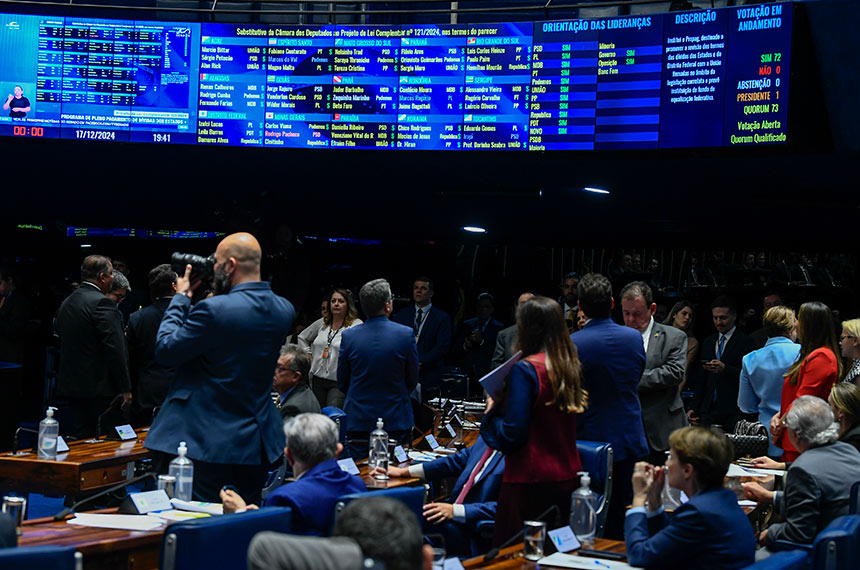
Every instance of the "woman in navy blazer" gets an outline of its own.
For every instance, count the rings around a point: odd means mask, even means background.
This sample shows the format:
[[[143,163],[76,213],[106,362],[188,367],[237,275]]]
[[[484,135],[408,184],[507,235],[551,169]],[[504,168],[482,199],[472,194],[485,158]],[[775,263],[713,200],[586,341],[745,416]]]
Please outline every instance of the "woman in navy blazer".
[[[636,464],[632,480],[634,492],[633,504],[625,519],[625,536],[628,561],[633,566],[651,568],[733,569],[746,567],[755,561],[755,534],[746,516],[738,505],[735,493],[723,487],[723,481],[733,456],[733,448],[726,438],[704,428],[686,427],[674,431],[669,438],[670,454],[665,467],[658,467],[642,462]],[[666,478],[671,487],[682,490],[690,499],[675,510],[670,518],[662,509],[662,492]]]

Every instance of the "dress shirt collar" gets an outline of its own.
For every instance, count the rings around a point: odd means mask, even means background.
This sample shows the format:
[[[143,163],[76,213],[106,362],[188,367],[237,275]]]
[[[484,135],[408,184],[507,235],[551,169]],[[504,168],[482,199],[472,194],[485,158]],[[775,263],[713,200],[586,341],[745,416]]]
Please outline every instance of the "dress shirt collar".
[[[295,390],[297,386],[293,386],[293,387],[281,394],[279,398],[279,404],[282,405],[287,399],[291,393]]]
[[[102,291],[100,287],[94,283],[93,283],[89,281],[83,281],[80,286],[88,285],[88,286],[92,287],[101,293]]]
[[[649,325],[642,334],[644,348],[647,354],[649,343],[651,338],[654,326],[654,320],[653,315],[650,319]]]
[[[427,306],[421,307],[416,304],[414,305],[415,311],[415,315],[419,309],[422,310],[422,318],[426,317],[432,307],[432,302],[425,305]]]

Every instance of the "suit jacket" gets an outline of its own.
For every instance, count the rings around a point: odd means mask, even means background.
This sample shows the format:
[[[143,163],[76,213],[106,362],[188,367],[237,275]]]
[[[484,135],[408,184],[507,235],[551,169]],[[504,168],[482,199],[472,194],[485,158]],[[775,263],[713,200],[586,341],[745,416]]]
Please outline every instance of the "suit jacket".
[[[16,289],[5,296],[5,300],[0,308],[0,361],[22,364],[26,334],[25,329],[30,313],[30,306],[27,299]]]
[[[498,334],[496,344],[491,362],[491,369],[494,369],[501,365],[511,357],[512,357],[515,351],[514,348],[518,339],[517,329],[517,325],[513,325],[503,329]]]
[[[345,395],[346,431],[369,432],[375,429],[377,418],[383,418],[386,431],[411,430],[415,421],[409,396],[418,383],[418,352],[412,335],[413,329],[392,322],[384,316],[370,317],[364,324],[345,330],[342,335],[337,377],[338,387]]]
[[[360,477],[344,472],[337,463],[336,459],[330,459],[318,464],[304,473],[294,482],[283,485],[271,493],[264,501],[264,506],[289,506],[292,510],[292,533],[298,534],[322,536],[328,534],[333,526],[334,508],[337,499],[343,495],[367,491],[367,487]]]
[[[321,413],[321,408],[318,400],[306,382],[297,385],[284,401],[279,404],[280,415],[284,419],[294,417],[302,413]]]
[[[447,313],[431,305],[430,311],[423,315],[424,323],[417,344],[418,354],[420,365],[420,380],[423,388],[435,388],[441,384],[442,376],[442,367],[451,345],[451,319]],[[403,308],[395,314],[393,321],[414,330],[416,312],[414,304],[412,306]]]
[[[743,357],[754,349],[753,340],[737,327],[725,345],[721,359],[725,366],[724,374],[715,374],[703,371],[701,381],[697,386],[691,407],[700,414],[703,425],[720,424],[727,433],[733,432],[734,424],[740,419],[741,413],[738,404],[739,381]],[[706,338],[701,345],[700,360],[709,361],[716,358],[716,344],[720,334],[716,333]]]
[[[678,386],[684,380],[686,364],[687,337],[684,332],[671,326],[663,325],[655,322],[652,329],[646,356],[645,368],[638,386],[638,393],[642,409],[642,415],[646,436],[651,449],[657,451],[665,451],[669,449],[668,439],[671,432],[688,424]]]
[[[637,390],[646,362],[646,357],[641,335],[637,330],[615,324],[610,318],[590,320],[583,329],[570,335],[577,348],[582,366],[583,387],[588,391],[588,408],[577,417],[577,439],[612,443],[615,461],[644,457],[649,451],[642,421],[642,412]]]
[[[463,368],[475,378],[479,379],[490,371],[493,352],[496,346],[498,336],[503,327],[502,323],[494,319],[490,318],[482,333],[482,344],[467,350],[464,342],[471,332],[480,327],[476,317],[464,321],[458,330],[452,351],[459,356],[458,360],[462,362]]]
[[[278,533],[264,530],[253,537],[248,549],[248,570],[363,570],[364,555],[357,542],[348,537],[335,537],[327,538]]]
[[[129,366],[135,390],[134,399],[142,408],[153,408],[161,406],[167,394],[170,383],[176,373],[175,368],[159,364],[155,359],[156,337],[164,314],[171,300],[171,297],[160,297],[146,307],[133,313],[129,318],[129,323],[126,331],[129,353]]]
[[[496,453],[480,475],[474,482],[463,502],[465,510],[466,524],[473,528],[481,520],[495,520],[497,501],[505,464],[502,453]],[[449,498],[449,502],[455,502],[488,446],[479,435],[473,445],[454,454],[423,464],[425,479],[431,481],[449,477],[458,477]]]
[[[76,398],[109,397],[124,392],[131,392],[131,386],[127,363],[127,353],[122,327],[122,320],[113,302],[92,284],[85,282],[64,300],[58,311],[55,323],[56,331],[60,337],[60,366],[57,390],[57,396],[63,398]]]
[[[737,502],[734,492],[721,488],[701,491],[675,510],[671,518],[664,512],[650,518],[643,512],[630,512],[625,519],[625,538],[628,561],[631,566],[654,568],[677,568],[710,570],[714,568],[727,569],[743,568],[752,564],[755,556],[755,537],[750,524]]]
[[[228,293],[200,301],[192,307],[186,295],[175,295],[168,306],[158,331],[155,359],[163,365],[177,367],[176,377],[145,441],[146,448],[173,454],[182,440],[187,442],[189,458],[212,463],[251,465],[274,462],[282,453],[284,442],[281,420],[270,398],[272,372],[294,317],[294,310],[290,302],[274,294],[267,282],[238,283]]]
[[[808,449],[793,462],[786,473],[784,492],[776,492],[774,499],[775,512],[784,516],[786,522],[776,523],[770,526],[766,540],[769,545],[778,540],[787,540],[811,545],[818,533],[836,517],[848,514],[850,491],[853,482],[860,480],[860,452],[848,443],[838,441],[827,445]]]

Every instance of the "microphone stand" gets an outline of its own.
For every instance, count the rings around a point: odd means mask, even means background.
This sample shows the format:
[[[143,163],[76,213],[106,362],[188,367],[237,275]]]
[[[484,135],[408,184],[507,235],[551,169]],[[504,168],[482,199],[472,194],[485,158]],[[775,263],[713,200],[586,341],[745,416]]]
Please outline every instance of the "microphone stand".
[[[94,438],[86,441],[85,443],[100,443],[100,438],[102,425],[102,421],[105,416],[114,409],[117,403],[121,401],[122,397],[122,394],[118,394],[112,401],[109,405],[107,409],[100,414],[97,420],[97,429],[96,434]]]
[[[76,508],[95,499],[133,484],[149,478],[156,478],[156,474],[151,472],[144,475],[128,480],[76,502],[70,507],[65,508],[53,516],[53,520],[58,521],[64,520],[69,515],[74,513]]]
[[[21,431],[32,433],[38,435],[39,432],[36,430],[28,428],[20,426],[16,429],[13,440],[13,444],[12,451],[7,455],[14,456],[28,455],[31,452],[20,452],[20,454],[18,450],[19,440],[19,435]]]
[[[507,540],[501,546],[493,548],[484,555],[483,561],[487,562],[497,557],[501,550],[510,546],[524,535],[525,531],[525,527],[523,529]],[[557,505],[553,505],[533,520],[541,521],[542,520],[554,511],[558,514],[558,509]]]

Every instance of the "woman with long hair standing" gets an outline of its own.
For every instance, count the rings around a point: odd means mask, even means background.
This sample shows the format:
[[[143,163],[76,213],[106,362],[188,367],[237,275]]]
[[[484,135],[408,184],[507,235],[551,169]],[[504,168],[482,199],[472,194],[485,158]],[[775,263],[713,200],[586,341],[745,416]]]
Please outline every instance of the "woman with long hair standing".
[[[496,516],[494,544],[499,545],[521,529],[523,520],[534,518],[553,505],[558,507],[560,520],[567,523],[570,513],[570,496],[577,486],[581,464],[576,445],[576,414],[583,411],[587,404],[587,394],[580,383],[580,364],[575,347],[571,341],[559,303],[545,297],[534,297],[517,309],[518,350],[522,350],[522,358],[509,373],[503,397],[497,403],[490,397],[481,433],[488,446],[504,453],[506,462]]]
[[[784,449],[783,461],[793,462],[799,454],[788,438],[782,438],[784,429],[782,420],[796,399],[805,395],[815,396],[826,401],[833,386],[843,373],[843,363],[840,354],[832,313],[825,304],[818,302],[808,302],[801,305],[798,315],[798,329],[797,333],[801,346],[797,361],[788,369],[783,385],[780,412],[771,419],[770,426],[773,444]]]
[[[300,347],[311,352],[312,357],[311,372],[311,385],[321,407],[331,406],[343,409],[345,396],[337,387],[337,378],[338,358],[343,329],[363,323],[357,316],[357,307],[350,291],[346,289],[336,288],[331,292],[322,308],[323,316],[303,330],[298,339]]]
[[[696,338],[692,335],[693,327],[693,315],[694,309],[692,303],[686,300],[680,300],[672,308],[669,314],[662,324],[672,326],[684,332],[688,338],[688,343],[686,357],[686,366],[683,380],[679,386],[679,391],[682,391],[687,383],[690,371],[694,369],[695,361],[699,351],[699,344]]]

